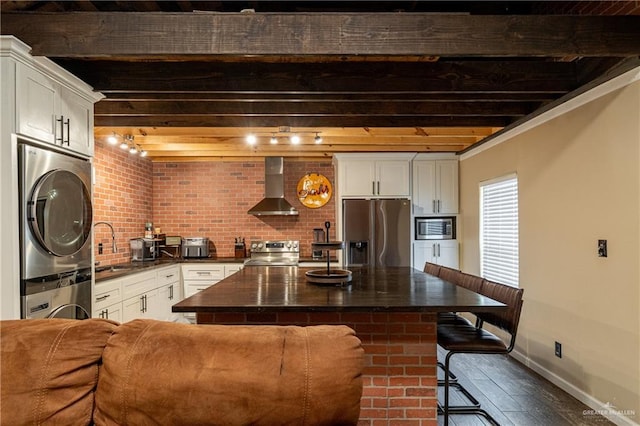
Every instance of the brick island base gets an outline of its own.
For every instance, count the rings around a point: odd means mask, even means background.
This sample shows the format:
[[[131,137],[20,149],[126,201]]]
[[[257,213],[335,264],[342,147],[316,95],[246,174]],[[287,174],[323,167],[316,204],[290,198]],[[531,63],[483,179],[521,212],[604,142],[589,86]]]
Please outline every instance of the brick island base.
[[[436,368],[437,360],[436,337],[436,313],[410,313],[378,312],[368,313],[326,312],[232,313],[198,312],[197,319],[198,324],[256,324],[299,325],[342,324],[352,327],[362,342],[365,352],[364,384],[359,425],[382,425],[433,426],[437,425],[437,387]]]

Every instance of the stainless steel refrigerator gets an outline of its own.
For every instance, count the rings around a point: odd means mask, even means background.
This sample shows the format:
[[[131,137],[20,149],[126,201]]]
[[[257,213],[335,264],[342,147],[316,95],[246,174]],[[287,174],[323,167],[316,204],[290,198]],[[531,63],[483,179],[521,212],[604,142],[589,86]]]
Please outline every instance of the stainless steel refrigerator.
[[[411,266],[411,224],[410,201],[406,199],[376,199],[372,200],[358,199],[343,200],[343,239],[345,246],[343,253],[345,266],[367,265],[372,266]]]

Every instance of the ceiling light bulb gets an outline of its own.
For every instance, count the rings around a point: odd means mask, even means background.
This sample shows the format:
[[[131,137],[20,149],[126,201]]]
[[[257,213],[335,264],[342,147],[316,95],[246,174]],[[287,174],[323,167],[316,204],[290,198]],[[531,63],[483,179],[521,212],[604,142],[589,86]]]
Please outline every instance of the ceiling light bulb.
[[[250,134],[246,136],[246,142],[250,145],[255,145],[257,141],[256,135]]]
[[[278,144],[278,140],[275,135],[272,135],[271,140],[270,138],[270,143],[273,144]]]
[[[133,155],[137,154],[138,151],[137,150],[133,145],[131,148],[130,146],[129,153],[131,154],[135,154]]]
[[[140,156],[142,157],[146,157],[147,155],[147,151],[143,150],[140,152]]]
[[[117,140],[117,136],[115,133],[111,135],[107,138],[108,143],[112,145],[113,145],[117,144],[118,138]]]
[[[120,148],[124,150],[129,148],[129,145],[125,142],[124,141],[120,144]]]
[[[297,135],[292,135],[290,138],[290,142],[295,145],[299,144],[300,142],[300,137]]]
[[[317,145],[318,144],[322,143],[323,140],[321,136],[318,135],[320,134],[316,134],[315,139],[314,137],[314,141]]]

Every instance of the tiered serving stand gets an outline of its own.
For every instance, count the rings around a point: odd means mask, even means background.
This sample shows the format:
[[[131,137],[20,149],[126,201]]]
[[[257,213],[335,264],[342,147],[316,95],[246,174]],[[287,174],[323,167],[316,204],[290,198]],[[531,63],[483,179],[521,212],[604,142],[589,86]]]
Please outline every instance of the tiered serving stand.
[[[330,262],[330,250],[340,250],[344,249],[344,242],[340,241],[329,241],[325,242],[316,242],[312,243],[312,249],[317,250],[322,250],[326,252],[327,264],[325,269],[316,269],[308,271],[305,273],[307,281],[314,284],[323,285],[347,285],[352,279],[352,272],[345,269],[331,269]]]

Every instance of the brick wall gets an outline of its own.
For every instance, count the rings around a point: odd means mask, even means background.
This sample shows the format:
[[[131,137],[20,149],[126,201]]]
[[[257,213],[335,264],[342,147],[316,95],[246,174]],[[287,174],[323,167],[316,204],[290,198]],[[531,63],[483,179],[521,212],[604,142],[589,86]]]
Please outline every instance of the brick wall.
[[[225,257],[234,255],[234,237],[245,237],[248,246],[250,240],[261,239],[298,239],[301,244],[301,256],[311,256],[312,229],[321,226],[328,220],[335,226],[335,202],[334,197],[323,207],[312,209],[303,206],[296,197],[297,182],[307,173],[321,173],[334,183],[333,167],[330,160],[322,161],[297,161],[284,159],[285,198],[300,211],[299,216],[255,216],[247,214],[248,210],[264,197],[264,161],[260,159],[248,161],[232,161],[189,163],[153,163],[153,218],[155,227],[160,227],[163,233],[170,235],[210,237],[218,256]],[[332,228],[331,237],[335,239],[335,228]]]
[[[94,227],[94,245],[96,256],[95,260],[104,265],[126,262],[130,260],[129,239],[143,236],[145,222],[152,219],[152,200],[153,196],[152,177],[152,163],[147,159],[132,155],[116,146],[112,146],[101,140],[95,139],[95,154],[93,160],[95,172],[93,222],[104,221],[111,223],[115,229],[118,253],[113,254],[111,248],[111,231],[107,226],[101,225]],[[98,254],[98,243],[103,243],[103,255]]]
[[[118,254],[111,254],[111,232],[105,225],[95,228],[95,259],[105,265],[130,261],[129,239],[143,236],[145,222],[150,220],[167,235],[210,237],[217,257],[229,257],[234,255],[234,237],[245,237],[247,245],[251,239],[298,239],[301,244],[301,256],[311,256],[312,230],[328,221],[333,225],[329,236],[335,240],[335,201],[334,197],[323,207],[311,209],[301,204],[296,197],[296,189],[299,179],[308,173],[321,173],[334,183],[334,173],[331,160],[317,161],[284,160],[285,198],[300,211],[299,216],[268,216],[256,217],[245,212],[264,197],[264,160],[258,159],[249,161],[176,163],[153,163],[147,159],[135,156],[96,139],[94,163],[96,179],[94,190],[94,222],[105,221],[112,223],[116,231]],[[97,254],[100,241],[103,245],[103,255]]]
[[[321,313],[317,312],[303,313],[290,313],[199,313],[197,319],[198,323],[233,324],[265,324],[298,325],[341,324],[351,326],[361,340],[365,351],[365,367],[363,377],[363,393],[359,426],[393,425],[414,426],[433,426],[437,425],[436,332],[436,314],[404,313]]]

